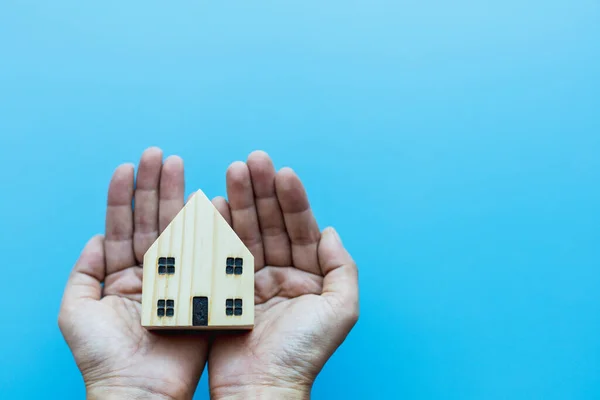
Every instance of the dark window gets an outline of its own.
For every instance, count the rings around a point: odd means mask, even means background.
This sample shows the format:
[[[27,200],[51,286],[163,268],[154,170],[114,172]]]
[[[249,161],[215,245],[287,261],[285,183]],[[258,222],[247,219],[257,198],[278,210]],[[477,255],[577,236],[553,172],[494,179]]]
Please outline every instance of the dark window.
[[[170,299],[159,299],[157,302],[157,316],[162,317],[166,315],[168,317],[173,317],[174,315],[174,300]]]
[[[226,262],[226,274],[230,275],[233,274],[234,274],[234,269],[235,259],[232,257],[227,257]]]
[[[243,259],[241,258],[235,258],[235,267],[234,271],[235,275],[241,275],[243,271]]]
[[[226,260],[226,274],[231,275],[229,274],[241,275],[243,272],[243,259],[238,257],[239,258],[228,257]]]
[[[162,275],[162,274],[166,274],[166,257],[160,257],[158,260],[158,273]]]
[[[226,299],[226,314],[227,316],[231,316],[233,315],[238,316],[242,315],[243,307],[243,303],[242,299],[238,298],[234,299]]]
[[[160,275],[169,274],[174,274],[175,272],[175,258],[173,257],[159,257],[158,262],[158,272]]]

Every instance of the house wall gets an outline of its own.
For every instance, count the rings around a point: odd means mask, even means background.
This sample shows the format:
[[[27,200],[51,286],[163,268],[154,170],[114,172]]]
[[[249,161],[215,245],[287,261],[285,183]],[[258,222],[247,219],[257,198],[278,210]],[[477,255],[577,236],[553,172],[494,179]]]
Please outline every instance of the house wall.
[[[254,318],[254,260],[252,255],[203,193],[197,192],[146,253],[144,260],[144,274],[142,304],[142,324],[150,328],[183,328],[204,329],[208,327],[192,327],[192,302],[194,296],[206,296],[209,300],[208,328],[252,327]],[[171,299],[175,301],[175,315],[171,317],[157,317],[156,306],[159,299]],[[157,261],[159,257],[175,257],[175,275],[158,275],[157,270]],[[226,257],[242,257],[244,262],[242,275],[226,275]],[[226,316],[226,299],[243,298],[243,311],[241,316]]]

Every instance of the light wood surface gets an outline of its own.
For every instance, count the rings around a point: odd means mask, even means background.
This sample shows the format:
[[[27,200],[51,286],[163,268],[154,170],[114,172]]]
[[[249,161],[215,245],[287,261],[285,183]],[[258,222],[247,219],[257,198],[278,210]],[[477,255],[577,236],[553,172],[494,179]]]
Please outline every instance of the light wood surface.
[[[142,312],[141,322],[143,326],[150,329],[251,329],[254,324],[254,257],[201,190],[197,191],[145,254],[143,268]],[[198,319],[198,307],[194,310],[194,297],[206,297],[208,301],[206,326],[193,326],[193,315],[195,310]],[[161,268],[160,264],[164,264],[164,258],[174,257],[174,273],[166,273],[168,267]],[[242,269],[227,268],[227,264],[234,264],[243,261]],[[163,306],[165,315],[159,317],[159,300],[165,300]],[[168,316],[167,300],[173,300],[172,316]],[[242,300],[241,306],[236,309],[235,299]],[[234,305],[227,311],[228,299]]]

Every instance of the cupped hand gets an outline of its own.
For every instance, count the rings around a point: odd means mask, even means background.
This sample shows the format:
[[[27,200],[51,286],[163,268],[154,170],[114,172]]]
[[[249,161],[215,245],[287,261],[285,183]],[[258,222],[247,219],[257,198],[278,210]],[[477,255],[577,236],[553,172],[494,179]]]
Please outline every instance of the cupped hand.
[[[59,316],[59,325],[85,381],[88,398],[154,398],[191,399],[206,362],[208,341],[205,336],[192,335],[168,336],[148,331],[140,325],[142,282],[142,261],[145,252],[184,204],[184,175],[182,159],[170,156],[163,162],[162,150],[151,147],[143,153],[134,184],[134,166],[125,164],[116,169],[109,186],[105,236],[96,236],[87,243],[70,276],[64,293]]]
[[[263,152],[253,152],[245,163],[237,161],[228,168],[226,179],[229,203],[223,198],[214,198],[213,203],[255,256],[255,328],[250,332],[218,335],[211,346],[209,357],[209,381],[212,398],[308,398],[316,376],[356,323],[359,313],[358,274],[356,266],[334,229],[328,228],[321,233],[310,208],[305,189],[296,174],[289,167],[276,172],[269,156]]]

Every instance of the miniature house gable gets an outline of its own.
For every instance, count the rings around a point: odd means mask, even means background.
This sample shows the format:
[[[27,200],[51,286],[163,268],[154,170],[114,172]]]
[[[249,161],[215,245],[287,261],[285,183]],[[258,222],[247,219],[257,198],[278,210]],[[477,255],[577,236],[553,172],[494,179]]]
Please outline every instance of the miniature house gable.
[[[252,329],[254,322],[254,257],[202,191],[197,191],[162,233],[145,254],[143,268],[142,312],[142,326],[151,329]]]

